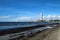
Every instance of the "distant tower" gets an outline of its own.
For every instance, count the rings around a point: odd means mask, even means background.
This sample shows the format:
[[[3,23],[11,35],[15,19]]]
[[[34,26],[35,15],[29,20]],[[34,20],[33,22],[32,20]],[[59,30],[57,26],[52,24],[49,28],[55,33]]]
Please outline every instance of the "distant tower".
[[[40,15],[40,21],[43,21],[43,12],[41,12]]]

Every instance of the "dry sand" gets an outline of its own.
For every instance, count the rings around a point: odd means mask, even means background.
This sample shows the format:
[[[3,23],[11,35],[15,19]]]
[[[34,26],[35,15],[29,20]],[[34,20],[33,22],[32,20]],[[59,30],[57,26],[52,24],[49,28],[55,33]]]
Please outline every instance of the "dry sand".
[[[28,40],[60,40],[60,27],[56,27],[56,28],[46,30],[34,36],[27,39]]]

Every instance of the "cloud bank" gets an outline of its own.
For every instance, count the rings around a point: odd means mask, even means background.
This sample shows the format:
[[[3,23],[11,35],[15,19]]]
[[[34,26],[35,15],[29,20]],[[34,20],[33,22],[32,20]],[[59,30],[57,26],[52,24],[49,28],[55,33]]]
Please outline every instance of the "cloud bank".
[[[0,16],[0,18],[10,18],[12,16]]]
[[[16,18],[16,21],[36,21],[36,19],[32,17],[20,17]]]
[[[40,18],[28,17],[29,16],[20,17],[16,17],[16,18],[12,16],[0,16],[0,21],[17,21],[17,22],[21,21],[25,22],[23,21],[35,21],[40,20]],[[54,15],[50,15],[46,16],[43,16],[43,19],[48,20],[53,19],[53,20],[57,19],[60,20],[60,16]]]

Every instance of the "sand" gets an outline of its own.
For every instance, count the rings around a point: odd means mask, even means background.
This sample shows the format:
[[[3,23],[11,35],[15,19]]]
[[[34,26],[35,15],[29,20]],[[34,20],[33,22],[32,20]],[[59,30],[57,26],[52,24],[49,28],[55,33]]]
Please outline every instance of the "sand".
[[[56,27],[52,29],[48,29],[34,36],[27,39],[28,40],[60,40],[60,27]]]

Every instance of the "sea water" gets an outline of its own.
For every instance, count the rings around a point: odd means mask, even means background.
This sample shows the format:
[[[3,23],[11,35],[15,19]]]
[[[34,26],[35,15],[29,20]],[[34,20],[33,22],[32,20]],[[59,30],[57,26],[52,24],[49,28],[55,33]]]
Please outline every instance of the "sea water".
[[[14,28],[18,28],[25,27],[33,26],[41,24],[50,24],[47,22],[0,22],[0,30],[10,29]],[[46,28],[48,27],[44,27],[42,28]]]

